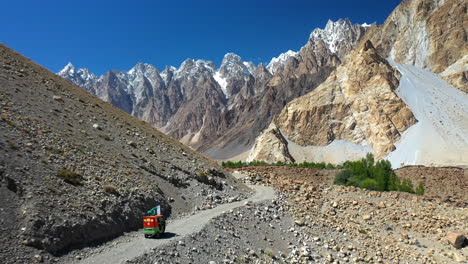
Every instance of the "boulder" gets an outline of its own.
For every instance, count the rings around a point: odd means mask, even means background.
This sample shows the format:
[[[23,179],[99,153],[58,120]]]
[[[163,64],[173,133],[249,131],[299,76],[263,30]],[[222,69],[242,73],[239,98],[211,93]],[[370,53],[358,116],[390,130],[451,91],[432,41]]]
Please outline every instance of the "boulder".
[[[450,232],[448,232],[447,235],[447,241],[453,246],[457,249],[459,249],[463,247],[466,239],[464,235],[460,233]]]

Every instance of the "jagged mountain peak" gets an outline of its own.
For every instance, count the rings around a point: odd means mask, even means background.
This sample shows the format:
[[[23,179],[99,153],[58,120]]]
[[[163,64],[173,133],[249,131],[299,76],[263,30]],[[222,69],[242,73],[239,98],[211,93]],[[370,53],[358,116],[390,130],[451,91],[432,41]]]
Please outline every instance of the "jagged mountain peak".
[[[221,76],[225,78],[230,78],[228,77],[238,75],[242,76],[246,76],[251,74],[251,73],[248,68],[244,63],[241,57],[238,55],[234,53],[227,53],[224,57],[219,71]]]
[[[330,19],[327,22],[325,29],[326,30],[328,31],[333,30],[338,27],[345,27],[350,28],[352,25],[351,21],[347,18],[343,19],[339,19],[335,22]]]
[[[133,68],[128,71],[128,74],[132,75],[135,74],[155,73],[159,73],[159,70],[154,66],[150,64],[146,63],[138,62]]]
[[[70,62],[68,62],[66,66],[59,72],[59,75],[71,73],[74,73],[75,72],[75,68],[73,64]]]
[[[181,65],[175,72],[175,77],[177,78],[188,77],[192,77],[198,74],[205,72],[212,74],[216,71],[216,67],[214,63],[212,61],[208,61],[199,59],[195,61],[194,59],[188,58]]]
[[[288,50],[288,51],[279,55],[278,57],[272,58],[270,62],[266,67],[271,74],[275,74],[278,69],[283,65],[284,65],[287,60],[292,57],[295,57],[297,54],[297,52],[290,50]]]
[[[70,62],[60,71],[59,71],[58,75],[62,77],[70,80],[77,85],[86,87],[97,81],[98,77],[96,75],[89,71],[89,69],[85,68],[76,69],[74,65]]]
[[[228,52],[230,53],[225,54],[225,57],[224,55],[223,60],[221,66],[227,63],[231,63],[242,64],[242,58],[238,55],[234,53]]]
[[[328,21],[324,29],[317,28],[312,31],[310,35],[309,41],[313,43],[318,43],[323,42],[330,52],[337,54],[340,59],[344,59],[345,56],[350,50],[364,34],[369,27],[368,24],[363,25],[359,24],[354,24],[347,18],[343,19],[340,19],[336,21],[328,20]]]

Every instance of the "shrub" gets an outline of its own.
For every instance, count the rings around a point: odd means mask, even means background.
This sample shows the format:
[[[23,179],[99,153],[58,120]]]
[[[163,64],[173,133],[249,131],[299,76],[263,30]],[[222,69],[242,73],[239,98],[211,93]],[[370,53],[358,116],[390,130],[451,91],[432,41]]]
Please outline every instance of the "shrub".
[[[241,167],[252,166],[279,166],[300,167],[306,168],[331,169],[338,168],[341,166],[336,166],[332,164],[329,163],[327,164],[323,162],[319,163],[310,162],[294,163],[288,163],[279,161],[274,163],[268,163],[264,161],[257,161],[245,162],[239,161],[235,162],[231,161],[225,161],[227,162],[222,162],[222,166],[225,167],[237,168]]]
[[[116,187],[112,185],[105,185],[104,187],[103,185],[103,190],[104,192],[112,194],[117,195],[119,194]]]
[[[271,258],[273,258],[271,259],[275,258],[275,255],[272,249],[268,248],[266,249],[265,250],[265,254]]]
[[[109,135],[105,134],[99,134],[99,138],[100,137],[107,141],[112,141],[112,139]]]
[[[360,182],[360,186],[359,187],[371,190],[377,190],[378,188],[378,184],[376,180],[369,178],[367,178]]]
[[[335,176],[334,183],[338,185],[347,185],[348,181],[349,183],[349,177],[350,179],[353,175],[352,171],[350,170],[344,170],[340,172]]]
[[[337,174],[335,177],[334,183],[340,185],[361,187],[369,190],[386,191],[399,191],[411,193],[415,193],[415,191],[411,180],[405,179],[401,181],[393,171],[391,167],[391,163],[387,160],[382,160],[375,162],[373,154],[368,153],[365,158],[358,161],[348,161],[343,164],[344,170]],[[424,193],[424,187],[421,182],[416,191],[416,193]]]
[[[70,171],[66,169],[62,169],[64,170],[60,170],[56,175],[57,177],[62,178],[65,182],[76,186],[77,185],[83,185],[83,183],[81,181],[82,178],[80,174],[76,172]]]
[[[411,193],[415,193],[413,186],[413,185],[410,179],[403,179],[401,183],[399,191]]]
[[[17,150],[20,148],[12,141],[8,140],[6,141],[9,147],[13,150]]]
[[[420,182],[416,190],[415,191],[416,194],[419,195],[423,195],[425,192],[424,186],[422,182]]]

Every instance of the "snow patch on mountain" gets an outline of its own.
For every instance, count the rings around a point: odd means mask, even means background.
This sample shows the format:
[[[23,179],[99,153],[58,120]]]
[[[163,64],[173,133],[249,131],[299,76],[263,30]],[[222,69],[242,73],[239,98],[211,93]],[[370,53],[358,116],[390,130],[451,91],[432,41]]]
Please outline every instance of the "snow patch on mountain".
[[[268,71],[272,74],[275,74],[278,69],[283,65],[284,65],[289,58],[294,57],[297,55],[297,52],[290,50],[289,50],[286,52],[281,54],[277,57],[272,58],[271,60],[266,67]]]
[[[446,165],[468,165],[468,95],[454,88],[434,73],[412,66],[399,64],[389,60],[402,74],[399,87],[396,92],[412,111],[418,122],[403,133],[402,137],[396,145],[396,150],[387,156],[394,168],[407,165],[427,165],[431,166]]]
[[[254,63],[249,61],[250,62],[243,62],[243,63],[246,67],[248,69],[249,73],[253,75],[256,69],[256,67]]]
[[[73,74],[75,73],[75,69],[74,65],[70,62],[67,63],[67,64],[58,74],[62,76],[63,75],[69,74]]]
[[[227,89],[227,83],[228,85],[226,78],[224,78],[222,77],[220,72],[218,71],[217,70],[213,76],[213,77],[217,82],[220,86],[227,99],[229,97]]]

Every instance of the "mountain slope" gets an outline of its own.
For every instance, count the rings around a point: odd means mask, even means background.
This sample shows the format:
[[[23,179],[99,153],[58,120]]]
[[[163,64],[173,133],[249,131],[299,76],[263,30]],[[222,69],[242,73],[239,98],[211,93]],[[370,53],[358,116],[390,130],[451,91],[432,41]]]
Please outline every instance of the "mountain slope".
[[[399,63],[411,65],[441,74],[443,78],[455,87],[468,93],[468,70],[467,61],[468,47],[467,42],[468,30],[468,3],[463,0],[404,0],[390,15],[382,26],[374,26],[365,37],[371,40],[379,51],[385,57],[389,57]]]
[[[364,146],[370,146],[379,159],[395,148],[395,144],[406,129],[416,122],[412,113],[393,91],[399,84],[399,75],[386,60],[379,56],[369,40],[361,46],[358,51],[351,52],[346,61],[333,72],[324,83],[311,92],[290,102],[274,120],[277,129],[285,138],[302,146],[326,146],[338,140]],[[322,161],[320,151],[312,148],[304,157],[300,156],[294,157],[295,149],[288,150],[297,161],[307,160]],[[273,150],[279,148],[270,146],[259,137],[255,146]],[[261,156],[255,156],[251,155],[248,159],[255,160],[265,159],[265,155]],[[251,154],[259,151],[252,149]],[[338,158],[331,160],[326,160],[336,162]],[[343,153],[346,145],[342,145]],[[331,151],[324,148],[324,152]],[[359,158],[358,154],[353,159]],[[283,148],[288,148],[289,144]]]
[[[340,66],[319,88],[287,105],[275,120],[276,129],[265,130],[257,140],[254,149],[250,152],[249,159],[266,159],[272,161],[289,159],[281,153],[289,153],[295,161],[307,160],[340,163],[348,159],[358,159],[370,150],[379,158],[389,157],[394,167],[406,165],[468,165],[466,131],[468,131],[467,99],[466,95],[468,70],[467,61],[468,53],[466,25],[467,17],[467,1],[453,0],[442,1],[404,0],[392,13],[383,26],[371,26],[362,40],[360,46],[366,43],[375,43],[375,53],[370,57],[387,65],[388,71],[381,71],[382,67],[376,67],[375,60],[367,59],[360,63],[352,63],[360,60],[355,50],[344,65]],[[372,81],[385,79],[390,82],[391,93],[384,92],[378,82],[370,86],[367,94],[365,88]],[[387,58],[400,70],[393,74],[390,65],[381,59]],[[463,91],[457,92],[450,84]],[[279,142],[286,142],[286,145],[278,146]],[[397,83],[403,73],[402,83]],[[354,89],[354,98],[349,96]]]
[[[138,229],[141,225],[141,216],[147,210],[159,204],[163,206],[163,213],[177,216],[204,207],[211,207],[213,202],[209,195],[216,192],[221,198],[220,203],[242,195],[244,187],[226,173],[216,164],[156,130],[147,124],[100,100],[76,86],[39,66],[3,45],[0,45],[0,101],[1,105],[0,134],[0,217],[3,227],[0,232],[0,256],[4,262],[29,263],[33,261],[32,256],[42,251],[57,254],[65,253],[72,248],[80,247],[112,238],[126,231]]]
[[[468,95],[462,91],[456,90],[434,73],[413,66],[400,64],[392,62],[402,75],[399,88],[395,91],[398,95],[412,111],[419,122],[409,128],[402,136],[401,140],[396,145],[396,150],[389,154],[388,158],[394,166],[415,165],[421,164],[428,165],[468,165]]]

